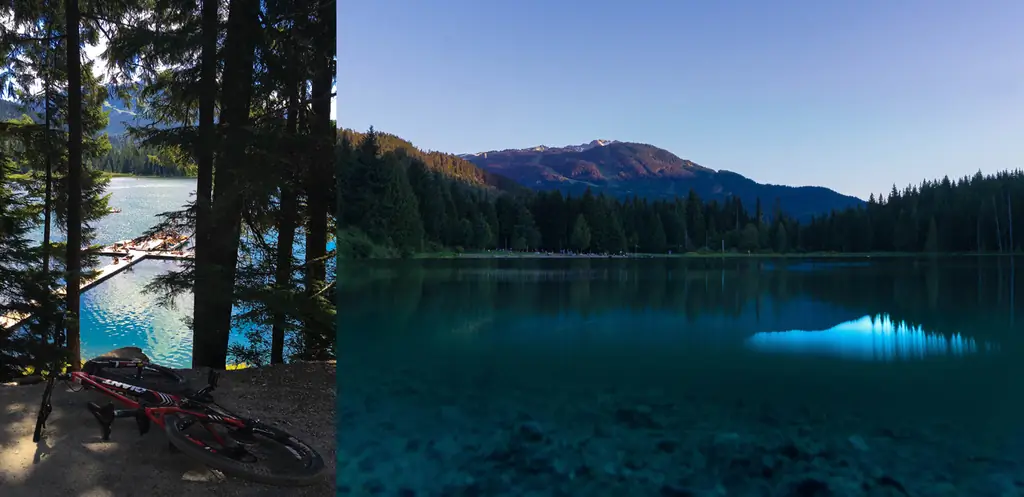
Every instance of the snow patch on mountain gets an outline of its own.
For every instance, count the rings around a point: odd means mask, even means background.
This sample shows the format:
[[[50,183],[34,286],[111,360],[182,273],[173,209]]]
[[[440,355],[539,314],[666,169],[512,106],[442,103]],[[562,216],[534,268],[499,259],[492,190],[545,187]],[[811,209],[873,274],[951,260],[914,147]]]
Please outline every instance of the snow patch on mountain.
[[[559,147],[551,147],[543,145],[522,149],[508,149],[497,151],[492,151],[464,154],[459,154],[459,157],[466,159],[482,156],[486,157],[487,154],[500,153],[515,153],[538,152],[556,153],[573,152],[582,152],[594,148],[605,146],[620,142],[617,140],[609,140],[597,139],[584,144],[576,145],[570,145]]]

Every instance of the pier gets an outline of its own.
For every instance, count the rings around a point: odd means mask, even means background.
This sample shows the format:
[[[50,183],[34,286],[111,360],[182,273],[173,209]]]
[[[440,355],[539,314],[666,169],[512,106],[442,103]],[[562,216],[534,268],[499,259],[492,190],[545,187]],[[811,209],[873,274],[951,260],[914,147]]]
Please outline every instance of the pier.
[[[84,292],[145,259],[185,260],[194,258],[194,249],[183,249],[191,237],[174,234],[166,234],[162,233],[152,237],[140,237],[135,239],[117,242],[94,253],[103,256],[114,257],[114,262],[101,266],[92,278],[84,279],[80,282],[80,291]],[[29,319],[32,315],[16,312],[11,312],[5,315],[0,315],[0,330],[7,330],[21,325]],[[61,297],[65,295],[67,289],[61,288],[54,293]]]

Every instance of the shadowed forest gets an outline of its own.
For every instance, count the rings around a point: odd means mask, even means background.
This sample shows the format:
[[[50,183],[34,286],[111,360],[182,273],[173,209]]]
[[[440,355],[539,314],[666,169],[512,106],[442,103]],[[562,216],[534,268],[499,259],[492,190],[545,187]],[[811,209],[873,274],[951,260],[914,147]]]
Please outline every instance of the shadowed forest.
[[[336,209],[334,161],[336,132],[330,116],[335,76],[335,5],[334,1],[266,2],[243,0],[193,2],[120,0],[108,2],[58,1],[0,3],[0,97],[21,103],[23,116],[0,123],[0,282],[0,315],[32,315],[22,326],[0,332],[1,375],[19,374],[29,368],[50,364],[54,354],[63,354],[73,369],[79,365],[80,281],[98,266],[92,239],[94,222],[107,213],[104,171],[137,172],[125,163],[151,163],[151,171],[192,171],[198,179],[194,198],[178,212],[166,213],[155,231],[169,228],[192,235],[196,258],[184,263],[181,271],[164,275],[146,290],[157,300],[186,291],[194,294],[193,367],[225,368],[229,355],[254,364],[285,362],[286,358],[326,359],[334,356],[333,251],[329,251]],[[130,128],[114,142],[103,131],[111,113],[102,106],[113,94],[149,124]],[[229,330],[242,324],[250,331],[249,347],[228,351]],[[102,60],[88,60],[82,47],[106,42]],[[55,331],[67,329],[67,351],[52,347]],[[28,235],[42,226],[44,234],[41,243]]]

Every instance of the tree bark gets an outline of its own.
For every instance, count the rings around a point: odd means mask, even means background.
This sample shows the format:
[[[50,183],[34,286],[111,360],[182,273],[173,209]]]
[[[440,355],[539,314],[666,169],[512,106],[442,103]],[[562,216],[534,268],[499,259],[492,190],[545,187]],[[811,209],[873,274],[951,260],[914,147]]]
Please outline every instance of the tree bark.
[[[201,310],[196,308],[195,321],[206,320],[194,336],[193,367],[225,368],[231,327],[234,283],[236,272],[246,177],[242,169],[245,163],[251,123],[249,117],[253,87],[253,72],[256,41],[259,35],[260,0],[234,0],[230,2],[224,51],[223,87],[231,90],[221,92],[221,124],[224,129],[223,147],[215,165],[217,177],[213,187],[211,215],[211,228],[208,240],[210,272],[208,283],[209,297]]]
[[[1012,201],[1010,192],[1007,192],[1007,208],[1008,216],[1009,250],[1012,254],[1015,250],[1013,231]]]
[[[289,137],[287,160],[283,165],[285,171],[280,193],[280,203],[277,224],[278,237],[277,248],[277,259],[275,269],[275,282],[278,292],[282,294],[292,287],[292,261],[297,221],[298,202],[294,182],[299,178],[295,173],[295,165],[298,161],[298,156],[294,141],[298,135],[299,91],[298,71],[296,54],[297,50],[293,46],[289,55],[290,75],[288,83],[288,111],[286,125]],[[279,364],[284,362],[284,346],[286,313],[279,309],[274,312],[272,324],[271,349],[271,364]]]
[[[983,205],[979,207],[978,215],[976,217],[976,249],[978,253],[983,252],[982,248],[981,227],[981,222],[983,209]]]
[[[51,128],[52,117],[51,96],[51,46],[48,44],[45,56],[44,99],[44,122],[45,130],[44,145],[45,161],[44,210],[44,228],[42,249],[43,253],[43,273],[48,276],[50,271],[51,247],[52,203],[52,161]],[[52,27],[47,21],[46,37],[52,37]]]
[[[218,0],[202,0],[202,45],[199,108],[198,146],[195,154],[197,162],[196,225],[193,241],[195,248],[194,273],[195,277],[193,291],[195,316],[207,316],[210,312],[206,307],[213,302],[208,293],[211,288],[210,239],[214,157],[214,151],[216,147],[216,134],[214,117],[217,92],[216,70],[217,66],[218,14]],[[194,319],[193,329],[196,336],[207,336],[217,333],[210,328],[211,321],[204,319]],[[204,353],[199,340],[193,340],[193,367],[197,366],[195,359],[198,355]]]
[[[333,172],[332,163],[335,133],[330,120],[331,90],[336,18],[332,0],[319,0],[317,17],[318,35],[315,39],[315,64],[312,85],[312,115],[310,121],[311,134],[317,143],[312,149],[313,156],[307,169],[306,182],[308,221],[306,233],[305,261],[306,265],[305,289],[309,298],[320,292],[326,280],[326,251],[330,188],[333,183],[331,176]],[[329,342],[333,340],[331,331],[318,322],[308,320],[304,325],[304,353],[311,358],[321,358],[326,355]]]
[[[78,371],[81,366],[80,336],[79,332],[82,228],[82,142],[83,138],[82,117],[82,73],[80,53],[80,16],[78,0],[65,0],[65,15],[67,30],[68,118],[68,128],[67,215],[66,291],[66,307],[69,318],[65,322],[67,329],[67,345],[71,370]]]
[[[997,205],[995,196],[993,195],[991,198],[993,209],[993,216],[995,221],[995,225],[997,240],[997,244],[999,252],[1002,253],[1004,249],[1003,241],[1002,232],[999,221],[999,210]]]

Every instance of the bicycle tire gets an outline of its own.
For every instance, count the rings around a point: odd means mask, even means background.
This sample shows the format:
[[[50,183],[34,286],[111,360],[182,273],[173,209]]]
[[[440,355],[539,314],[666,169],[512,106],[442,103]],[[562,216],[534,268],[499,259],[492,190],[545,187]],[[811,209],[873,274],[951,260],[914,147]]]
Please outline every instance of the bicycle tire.
[[[148,362],[143,363],[143,376],[141,380],[136,379],[137,370],[133,368],[116,368],[104,367],[101,363],[89,361],[84,369],[89,374],[105,378],[143,387],[152,390],[169,394],[182,394],[192,390],[190,383],[185,377],[173,369]],[[133,361],[133,358],[104,357],[103,360]],[[148,377],[145,372],[151,373]]]
[[[188,436],[180,430],[180,424],[185,420],[181,415],[170,414],[163,417],[165,431],[172,445],[182,452],[211,468],[219,470],[228,475],[252,481],[279,486],[307,486],[320,481],[325,466],[322,458],[318,452],[308,445],[282,430],[260,423],[253,424],[253,431],[285,448],[304,461],[304,466],[299,471],[289,474],[276,473],[256,465],[236,460],[217,450],[212,450],[204,443]],[[228,425],[215,421],[210,421],[215,424]]]
[[[55,382],[55,378],[50,378],[47,382],[44,392],[39,412],[37,415],[37,420],[33,436],[33,442],[38,443],[41,439],[43,428],[48,417],[52,410],[52,406],[50,402]]]

